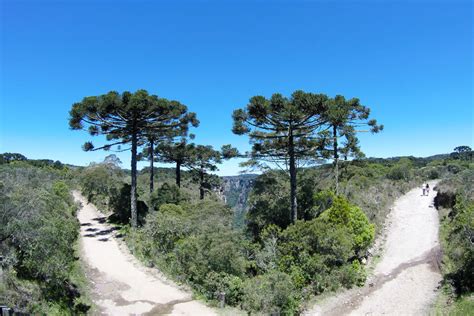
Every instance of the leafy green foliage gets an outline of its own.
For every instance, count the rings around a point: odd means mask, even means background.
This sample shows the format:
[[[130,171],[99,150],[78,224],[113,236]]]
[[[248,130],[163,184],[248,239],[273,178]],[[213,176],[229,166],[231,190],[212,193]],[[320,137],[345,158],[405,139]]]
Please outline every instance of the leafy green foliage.
[[[54,309],[64,314],[71,314],[83,311],[84,306],[80,303],[80,294],[75,284],[71,281],[76,271],[75,252],[73,246],[78,236],[79,224],[75,217],[76,207],[69,192],[69,186],[64,180],[60,171],[52,171],[48,167],[44,168],[33,167],[26,164],[22,165],[9,164],[0,167],[0,198],[2,211],[0,215],[0,252],[3,256],[2,267],[6,283],[0,289],[0,300],[22,311],[44,314]]]
[[[474,170],[473,166],[459,159],[452,161],[446,161],[438,167],[441,173],[448,171],[442,169],[449,165],[456,165],[458,170],[451,174],[437,185],[438,194],[435,199],[435,205],[439,211],[441,220],[440,237],[443,254],[441,270],[444,278],[443,292],[438,297],[437,309],[442,309],[441,313],[452,315],[466,315],[473,309],[474,285],[474,204],[474,189],[472,185],[472,180],[474,176]]]
[[[451,271],[447,276],[452,283],[458,293],[474,292],[474,204],[473,200],[469,202],[459,198],[453,209],[452,220],[450,224],[450,230],[448,234],[449,246],[447,250],[447,254],[452,264]]]
[[[100,209],[105,210],[109,210],[110,205],[112,198],[118,194],[123,182],[124,175],[121,169],[106,163],[99,164],[92,164],[81,171],[79,175],[79,184],[83,193],[89,202],[93,203]]]
[[[340,284],[350,287],[355,284],[359,284],[365,280],[363,270],[358,263],[357,257],[364,255],[364,251],[368,248],[374,237],[374,226],[369,223],[364,213],[341,197],[336,197],[334,204],[318,218],[308,221],[300,221],[290,226],[280,234],[278,245],[279,260],[278,265],[286,272],[297,277],[296,283],[301,287],[307,286],[315,280],[320,280],[314,285],[316,293]],[[334,274],[332,270],[339,270],[339,278],[338,273]]]
[[[113,222],[123,224],[129,224],[131,219],[130,190],[130,185],[126,183],[118,190],[114,190],[109,198],[109,209],[114,213],[108,218]],[[148,207],[143,201],[139,200],[137,202],[137,209],[138,223],[142,224],[146,215],[148,211]],[[141,197],[137,193],[137,198]]]
[[[262,229],[267,225],[274,224],[280,227],[285,228],[292,222],[288,212],[290,206],[289,199],[289,191],[285,177],[277,172],[273,171],[265,173],[256,179],[252,192],[249,199],[250,209],[247,215],[247,229],[257,238]]]
[[[327,106],[326,102],[328,99],[326,95],[322,94],[307,93],[303,91],[296,91],[288,98],[275,92],[269,99],[262,96],[255,96],[251,98],[245,108],[234,110],[233,115],[233,132],[238,135],[248,134],[253,144],[251,155],[252,160],[282,163],[290,156],[290,151],[293,151],[293,159],[315,159],[314,154],[309,151],[320,146],[316,136],[324,121],[322,117]]]
[[[233,306],[237,306],[242,300],[243,292],[243,283],[242,279],[238,276],[229,274],[225,272],[218,273],[211,270],[207,275],[203,286],[206,290],[207,295],[205,296],[209,299],[221,299],[221,295],[224,294],[224,299],[226,304]]]
[[[390,169],[387,175],[388,178],[392,180],[401,180],[408,181],[411,177],[412,162],[408,159],[407,158],[403,158],[393,166]]]
[[[459,294],[470,293],[474,292],[474,194],[474,190],[470,184],[474,175],[474,169],[471,168],[457,174],[451,178],[440,183],[438,187],[439,192],[436,198],[436,205],[442,212],[445,207],[449,212],[442,219],[441,235],[445,259],[444,271],[446,280],[450,283]]]
[[[370,109],[362,105],[357,98],[346,100],[344,96],[338,95],[332,99],[323,94],[307,93],[298,89],[288,98],[275,92],[269,99],[262,96],[255,96],[250,99],[246,107],[233,111],[233,132],[238,135],[248,134],[252,148],[251,152],[247,154],[250,159],[243,165],[264,168],[268,168],[267,164],[272,164],[288,172],[290,183],[290,192],[289,196],[291,223],[306,216],[299,216],[297,192],[299,184],[298,179],[298,167],[317,164],[330,157],[332,152],[336,168],[340,152],[346,157],[364,157],[359,147],[355,128],[359,126],[370,126],[372,134],[383,130],[383,125],[377,125],[377,120],[369,119]],[[338,141],[341,137],[345,139],[343,147],[339,146]],[[338,193],[338,182],[336,173],[336,193]]]
[[[243,308],[247,310],[261,312],[265,314],[279,314],[288,315],[297,314],[299,310],[299,297],[292,283],[291,278],[288,274],[278,271],[272,271],[268,273],[248,280],[244,283],[242,304]]]
[[[311,209],[311,215],[310,213],[311,218],[315,218],[319,216],[322,212],[330,208],[333,204],[336,197],[335,193],[332,191],[326,190],[324,190],[314,194],[313,203],[314,204]]]
[[[172,272],[177,275],[185,275],[191,283],[201,284],[204,280],[207,273],[211,271],[222,272],[239,276],[243,274],[245,269],[245,261],[240,246],[243,242],[242,236],[231,228],[232,219],[230,209],[217,202],[206,201],[198,204],[185,204],[181,206],[173,204],[162,204],[157,212],[151,212],[146,218],[146,223],[142,229],[134,232],[133,238],[146,239],[145,243],[133,243],[138,247],[136,251],[142,255],[154,259],[171,260]]]
[[[357,252],[366,250],[374,240],[375,228],[373,224],[370,224],[365,214],[356,206],[350,205],[348,201],[341,197],[336,197],[330,208],[322,214],[321,218],[328,221],[329,223],[346,228],[350,234],[354,245],[353,247]]]
[[[174,185],[169,185],[168,183],[164,183],[161,187],[153,192],[150,199],[151,206],[156,210],[158,210],[162,204],[179,204],[185,201],[188,201],[189,199],[188,195],[183,191],[180,190],[178,186]]]

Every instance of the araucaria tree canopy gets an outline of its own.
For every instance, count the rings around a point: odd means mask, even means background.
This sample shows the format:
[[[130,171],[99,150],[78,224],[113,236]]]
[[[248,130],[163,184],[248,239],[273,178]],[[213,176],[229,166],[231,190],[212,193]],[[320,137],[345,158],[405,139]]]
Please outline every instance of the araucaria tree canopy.
[[[304,164],[313,162],[320,158],[318,154],[324,145],[321,141],[325,139],[319,135],[325,122],[323,115],[326,110],[328,97],[323,94],[308,93],[301,91],[295,91],[289,99],[279,94],[273,94],[270,99],[260,96],[253,96],[246,108],[235,110],[233,114],[234,123],[233,132],[239,135],[248,134],[253,145],[251,150],[249,164],[259,165],[260,162],[270,162],[288,170],[290,177],[291,217],[293,221],[297,221],[297,205],[296,194],[297,164]]]
[[[294,223],[298,219],[296,191],[297,187],[297,173],[298,167],[315,163],[330,157],[332,152],[337,161],[339,151],[346,155],[361,155],[356,134],[356,127],[363,125],[371,127],[371,132],[378,132],[384,128],[374,120],[369,120],[370,109],[360,104],[358,99],[347,100],[341,96],[336,96],[333,100],[322,94],[309,93],[302,91],[295,91],[290,98],[285,97],[280,94],[273,94],[270,99],[260,96],[253,96],[245,108],[235,110],[233,114],[233,132],[239,135],[248,134],[252,145],[252,150],[248,155],[250,159],[244,164],[262,167],[266,163],[272,163],[289,172],[290,180],[291,218]],[[337,138],[344,136],[346,140],[342,149],[338,147]]]
[[[103,149],[109,150],[116,146],[120,151],[131,149],[131,226],[137,226],[137,195],[136,188],[137,166],[137,148],[149,140],[150,135],[180,135],[183,131],[187,131],[187,127],[190,121],[196,121],[195,113],[187,113],[187,107],[176,101],[172,101],[149,94],[144,90],[139,90],[134,93],[127,92],[120,93],[113,91],[103,95],[86,97],[80,102],[73,104],[70,114],[69,124],[73,130],[87,130],[91,136],[106,135],[107,144],[96,148],[90,141],[84,144],[83,149],[87,151]],[[122,145],[130,145],[130,148],[122,149]]]
[[[354,98],[347,100],[343,95],[338,95],[334,98],[328,100],[327,110],[324,114],[324,119],[329,130],[327,134],[325,143],[329,145],[326,150],[332,153],[334,161],[336,180],[336,193],[338,193],[338,161],[341,153],[345,160],[349,157],[360,158],[364,156],[359,146],[359,141],[355,133],[362,131],[358,128],[370,128],[370,132],[377,133],[383,130],[384,125],[378,125],[376,119],[369,119],[371,109],[361,104],[359,98]],[[369,130],[362,130],[365,132],[369,132]],[[340,139],[342,142],[342,147],[340,144]]]

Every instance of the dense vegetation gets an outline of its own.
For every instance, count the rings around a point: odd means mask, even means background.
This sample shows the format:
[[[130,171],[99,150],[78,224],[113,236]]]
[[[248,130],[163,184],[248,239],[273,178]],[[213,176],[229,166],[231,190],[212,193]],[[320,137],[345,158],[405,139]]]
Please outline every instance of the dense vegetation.
[[[17,311],[38,314],[59,314],[63,315],[83,313],[89,309],[88,302],[84,295],[84,277],[77,258],[74,245],[78,236],[79,224],[75,216],[76,207],[70,194],[70,170],[59,162],[33,161],[17,158],[2,160],[5,164],[0,164],[0,203],[1,207],[0,218],[0,302],[5,303]]]
[[[267,171],[254,180],[243,225],[235,225],[237,213],[223,203],[216,190],[208,189],[205,200],[200,200],[200,184],[192,172],[183,171],[181,188],[175,185],[175,173],[173,169],[155,168],[154,177],[158,187],[149,193],[150,168],[146,168],[138,174],[138,216],[140,227],[130,228],[130,178],[115,156],[108,156],[103,163],[73,169],[53,161],[31,161],[9,153],[0,168],[2,205],[4,209],[0,231],[2,256],[3,280],[0,290],[1,299],[23,311],[42,313],[78,313],[87,309],[87,301],[81,294],[81,273],[73,250],[70,246],[77,238],[78,223],[74,217],[76,208],[69,194],[71,183],[80,186],[84,195],[110,216],[111,221],[122,225],[126,242],[134,254],[151,266],[156,266],[178,281],[190,285],[196,293],[211,302],[237,306],[249,312],[298,314],[307,299],[326,291],[361,285],[365,282],[366,273],[363,263],[394,199],[409,189],[427,179],[442,178],[436,202],[441,211],[444,257],[445,292],[455,298],[455,308],[470,308],[473,283],[473,219],[472,162],[455,155],[424,158],[362,159],[342,162],[339,171],[339,195],[335,194],[334,165],[299,169],[297,197],[298,219],[294,224],[288,212],[290,205],[289,177],[282,171]]]
[[[145,225],[137,230],[131,230],[127,240],[133,252],[146,261],[168,272],[176,278],[193,286],[197,292],[209,299],[217,299],[221,292],[225,293],[226,303],[233,305],[242,305],[245,309],[266,312],[283,311],[293,313],[298,311],[300,302],[306,294],[319,293],[327,288],[334,288],[341,284],[349,286],[363,282],[364,273],[356,256],[367,249],[374,236],[374,229],[360,209],[350,204],[343,197],[335,198],[335,203],[318,218],[311,221],[300,221],[284,230],[276,225],[268,225],[260,236],[261,242],[255,242],[241,231],[232,228],[232,214],[229,208],[218,202],[207,201],[196,203],[162,204],[157,212],[150,212],[145,219]]]
[[[438,193],[435,202],[440,214],[441,225],[440,230],[441,243],[443,248],[442,271],[444,278],[444,285],[436,306],[442,314],[459,315],[471,314],[474,309],[474,182],[474,167],[472,163],[472,152],[463,151],[459,152],[455,150],[450,159],[444,160],[441,165],[443,169],[451,170],[451,175],[447,176],[445,180],[441,181],[438,186]]]
[[[221,201],[214,191],[209,191],[204,200],[199,200],[199,182],[194,182],[192,173],[184,172],[181,188],[175,186],[174,169],[156,169],[154,174],[158,185],[152,194],[148,193],[149,169],[142,170],[138,177],[138,193],[145,209],[140,217],[141,227],[133,229],[127,225],[123,226],[126,242],[134,254],[151,266],[156,266],[178,281],[190,285],[196,293],[216,304],[225,297],[225,303],[255,312],[297,314],[301,310],[303,302],[313,295],[343,287],[362,285],[365,280],[364,258],[369,254],[372,241],[382,225],[391,204],[398,196],[425,180],[453,175],[463,167],[444,156],[431,158],[366,159],[342,162],[339,171],[339,197],[334,192],[334,170],[332,165],[301,169],[298,174],[298,221],[293,224],[288,212],[290,191],[289,180],[284,172],[268,171],[255,178],[244,226],[235,226],[235,213]],[[113,213],[112,219],[120,212],[127,219],[129,190],[119,190],[129,183],[128,175],[116,165],[104,162],[84,169],[80,178],[84,193],[104,211]],[[126,206],[115,207],[121,203]]]

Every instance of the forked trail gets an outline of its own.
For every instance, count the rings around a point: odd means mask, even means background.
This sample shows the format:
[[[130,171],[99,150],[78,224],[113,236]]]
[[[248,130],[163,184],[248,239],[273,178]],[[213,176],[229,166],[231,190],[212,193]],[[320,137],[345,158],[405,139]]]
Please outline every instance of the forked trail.
[[[305,314],[310,315],[421,315],[429,313],[429,308],[435,297],[441,277],[438,266],[440,255],[438,236],[438,211],[432,206],[435,192],[431,191],[428,196],[422,196],[421,188],[415,188],[396,201],[388,218],[388,227],[386,233],[386,241],[382,258],[375,268],[374,275],[369,279],[364,287],[347,291],[318,304]],[[428,183],[432,189],[436,184],[436,180]]]
[[[346,291],[315,306],[305,313],[309,315],[412,315],[427,314],[430,305],[434,299],[441,277],[438,265],[440,254],[438,238],[438,214],[432,203],[435,194],[432,190],[429,196],[421,196],[421,189],[415,188],[396,201],[389,216],[383,255],[373,274],[364,287]],[[88,274],[92,281],[95,301],[101,313],[111,315],[147,314],[152,315],[215,315],[214,310],[197,301],[191,299],[191,295],[159,275],[153,270],[145,268],[116,241],[113,229],[105,223],[105,218],[77,192],[73,192],[75,199],[83,204],[78,214],[81,225],[81,238],[82,256],[88,267]],[[429,187],[434,188],[437,182],[431,181]]]
[[[81,202],[82,206],[77,214],[81,225],[81,256],[86,265],[87,274],[93,285],[93,298],[101,314],[114,315],[215,315],[214,311],[200,302],[192,299],[191,294],[181,289],[151,269],[146,268],[142,265],[123,247],[117,242],[113,228],[105,222],[105,217],[98,212],[94,205],[88,204],[86,200],[78,191],[73,192],[75,200]]]

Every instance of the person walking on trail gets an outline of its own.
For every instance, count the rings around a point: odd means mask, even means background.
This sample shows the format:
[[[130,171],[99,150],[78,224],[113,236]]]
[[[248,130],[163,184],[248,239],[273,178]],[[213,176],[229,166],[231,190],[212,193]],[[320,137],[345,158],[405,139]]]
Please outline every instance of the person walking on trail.
[[[422,185],[422,195],[425,196],[426,189],[424,185]]]
[[[430,188],[428,182],[426,185],[426,195],[429,195]]]

